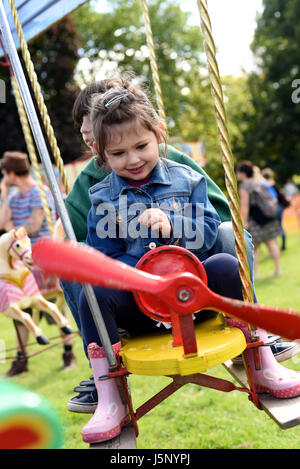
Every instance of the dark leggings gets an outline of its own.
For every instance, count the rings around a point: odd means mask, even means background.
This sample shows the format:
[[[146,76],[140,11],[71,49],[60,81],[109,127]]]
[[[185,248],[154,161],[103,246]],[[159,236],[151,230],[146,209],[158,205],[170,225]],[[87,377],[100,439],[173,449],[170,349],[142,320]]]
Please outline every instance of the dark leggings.
[[[119,341],[119,337],[118,328],[125,329],[129,334],[136,335],[143,334],[158,330],[157,323],[140,311],[137,306],[131,292],[111,289],[100,287],[95,287],[94,290],[112,345]],[[214,292],[226,297],[242,300],[242,286],[239,274],[237,259],[230,254],[216,254],[202,262],[206,272],[208,280],[208,287]],[[86,339],[87,344],[95,342],[101,345],[97,330],[84,293],[81,291],[79,299],[79,312],[82,328],[83,335]],[[196,314],[195,322],[200,322],[208,318],[216,315],[216,313],[211,311],[201,311]]]

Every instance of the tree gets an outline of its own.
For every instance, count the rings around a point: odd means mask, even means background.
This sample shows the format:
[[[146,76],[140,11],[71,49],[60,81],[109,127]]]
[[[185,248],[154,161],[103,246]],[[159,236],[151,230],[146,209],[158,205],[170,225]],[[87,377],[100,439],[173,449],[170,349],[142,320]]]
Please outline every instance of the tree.
[[[74,71],[78,58],[79,42],[75,26],[72,20],[71,16],[67,16],[29,44],[29,49],[34,66],[41,88],[62,157],[65,163],[72,161],[81,154],[81,145],[75,131],[71,115],[75,95],[78,89],[74,81]],[[0,78],[4,79],[6,84],[6,103],[0,105],[0,132],[2,137],[0,143],[0,154],[7,150],[18,150],[27,151],[14,97],[11,90],[8,69],[0,68]],[[30,88],[30,83],[27,79]]]
[[[222,169],[213,104],[208,77],[199,17],[199,26],[191,26],[188,21],[188,13],[182,11],[178,2],[169,0],[149,0],[148,5],[160,81],[168,124],[169,135],[182,137],[188,141],[204,140],[209,162],[207,169],[213,168],[213,178],[217,173],[217,182],[224,187],[224,174]],[[95,13],[94,2],[89,2],[73,14],[82,44],[80,52],[81,58],[77,71],[78,80],[83,83],[125,72],[133,72],[136,77],[151,90],[155,102],[154,86],[145,34],[145,29],[140,0],[114,0],[110,1],[111,10],[107,13]]]
[[[244,142],[236,150],[240,158],[248,158],[261,167],[270,166],[277,173],[278,181],[282,183],[289,177],[299,172],[300,160],[300,143],[299,139],[300,125],[300,106],[292,97],[294,91],[293,84],[299,76],[300,51],[298,46],[300,37],[300,25],[298,20],[300,13],[300,5],[298,0],[265,0],[263,12],[258,20],[252,48],[257,60],[258,70],[249,76],[249,86],[251,97],[251,101],[254,111],[244,116],[247,127],[244,133]]]
[[[154,92],[148,49],[146,45],[145,27],[139,0],[112,0],[110,4],[113,11],[103,14],[94,12],[93,2],[89,2],[73,14],[83,45],[81,54],[85,59],[89,59],[92,64],[89,68],[89,73],[83,72],[84,82],[94,80],[100,70],[105,70],[105,76],[119,72],[132,72]],[[187,13],[182,11],[176,2],[161,0],[153,0],[148,2],[156,54],[160,76],[161,87],[164,97],[164,103],[169,120],[169,127],[175,134],[178,130],[177,121],[187,100],[181,90],[187,91],[193,80],[202,79],[205,68],[200,56],[203,51],[202,38],[200,27],[189,26],[187,20]]]

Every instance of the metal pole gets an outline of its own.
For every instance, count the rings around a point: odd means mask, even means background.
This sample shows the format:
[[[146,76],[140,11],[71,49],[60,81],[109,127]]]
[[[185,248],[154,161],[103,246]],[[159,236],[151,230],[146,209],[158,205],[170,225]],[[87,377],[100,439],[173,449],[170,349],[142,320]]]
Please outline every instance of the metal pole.
[[[65,206],[55,175],[52,164],[39,122],[22,67],[17,52],[12,35],[10,30],[2,0],[0,0],[0,32],[2,35],[4,45],[12,68],[17,81],[24,106],[41,160],[43,164],[47,178],[49,182],[52,194],[67,237],[71,241],[77,241],[76,237]],[[89,285],[82,285],[83,289],[87,299],[101,342],[103,346],[111,369],[117,367],[117,363],[101,312],[92,287]]]

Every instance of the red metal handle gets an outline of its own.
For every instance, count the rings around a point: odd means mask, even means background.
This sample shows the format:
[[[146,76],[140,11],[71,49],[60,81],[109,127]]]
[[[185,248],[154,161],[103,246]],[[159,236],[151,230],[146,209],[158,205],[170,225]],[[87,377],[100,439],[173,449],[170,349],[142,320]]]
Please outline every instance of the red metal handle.
[[[57,275],[65,280],[71,280],[116,289],[147,292],[160,297],[174,311],[183,315],[187,315],[203,309],[212,309],[240,319],[246,322],[287,338],[293,340],[300,338],[300,315],[290,310],[282,310],[278,308],[263,306],[223,297],[214,293],[205,285],[201,279],[190,273],[176,273],[164,276],[154,275],[134,268],[117,260],[111,259],[93,248],[75,243],[49,240],[44,240],[35,244],[33,248],[33,258],[36,264],[47,272]]]

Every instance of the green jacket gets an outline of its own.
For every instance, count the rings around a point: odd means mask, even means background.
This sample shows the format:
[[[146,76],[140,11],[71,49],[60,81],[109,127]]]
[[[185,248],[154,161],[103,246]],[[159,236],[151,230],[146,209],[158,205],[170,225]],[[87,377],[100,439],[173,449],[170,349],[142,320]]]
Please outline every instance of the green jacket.
[[[66,199],[66,207],[78,242],[84,242],[87,235],[87,217],[91,204],[88,192],[89,188],[105,178],[109,173],[101,169],[98,165],[95,156],[87,164],[76,179],[72,188]],[[187,165],[204,176],[207,182],[208,198],[218,213],[222,222],[231,220],[229,205],[224,195],[217,185],[212,180],[198,164],[193,161],[190,157],[171,146],[168,146],[168,151],[167,155],[168,159],[172,160],[179,163]]]

